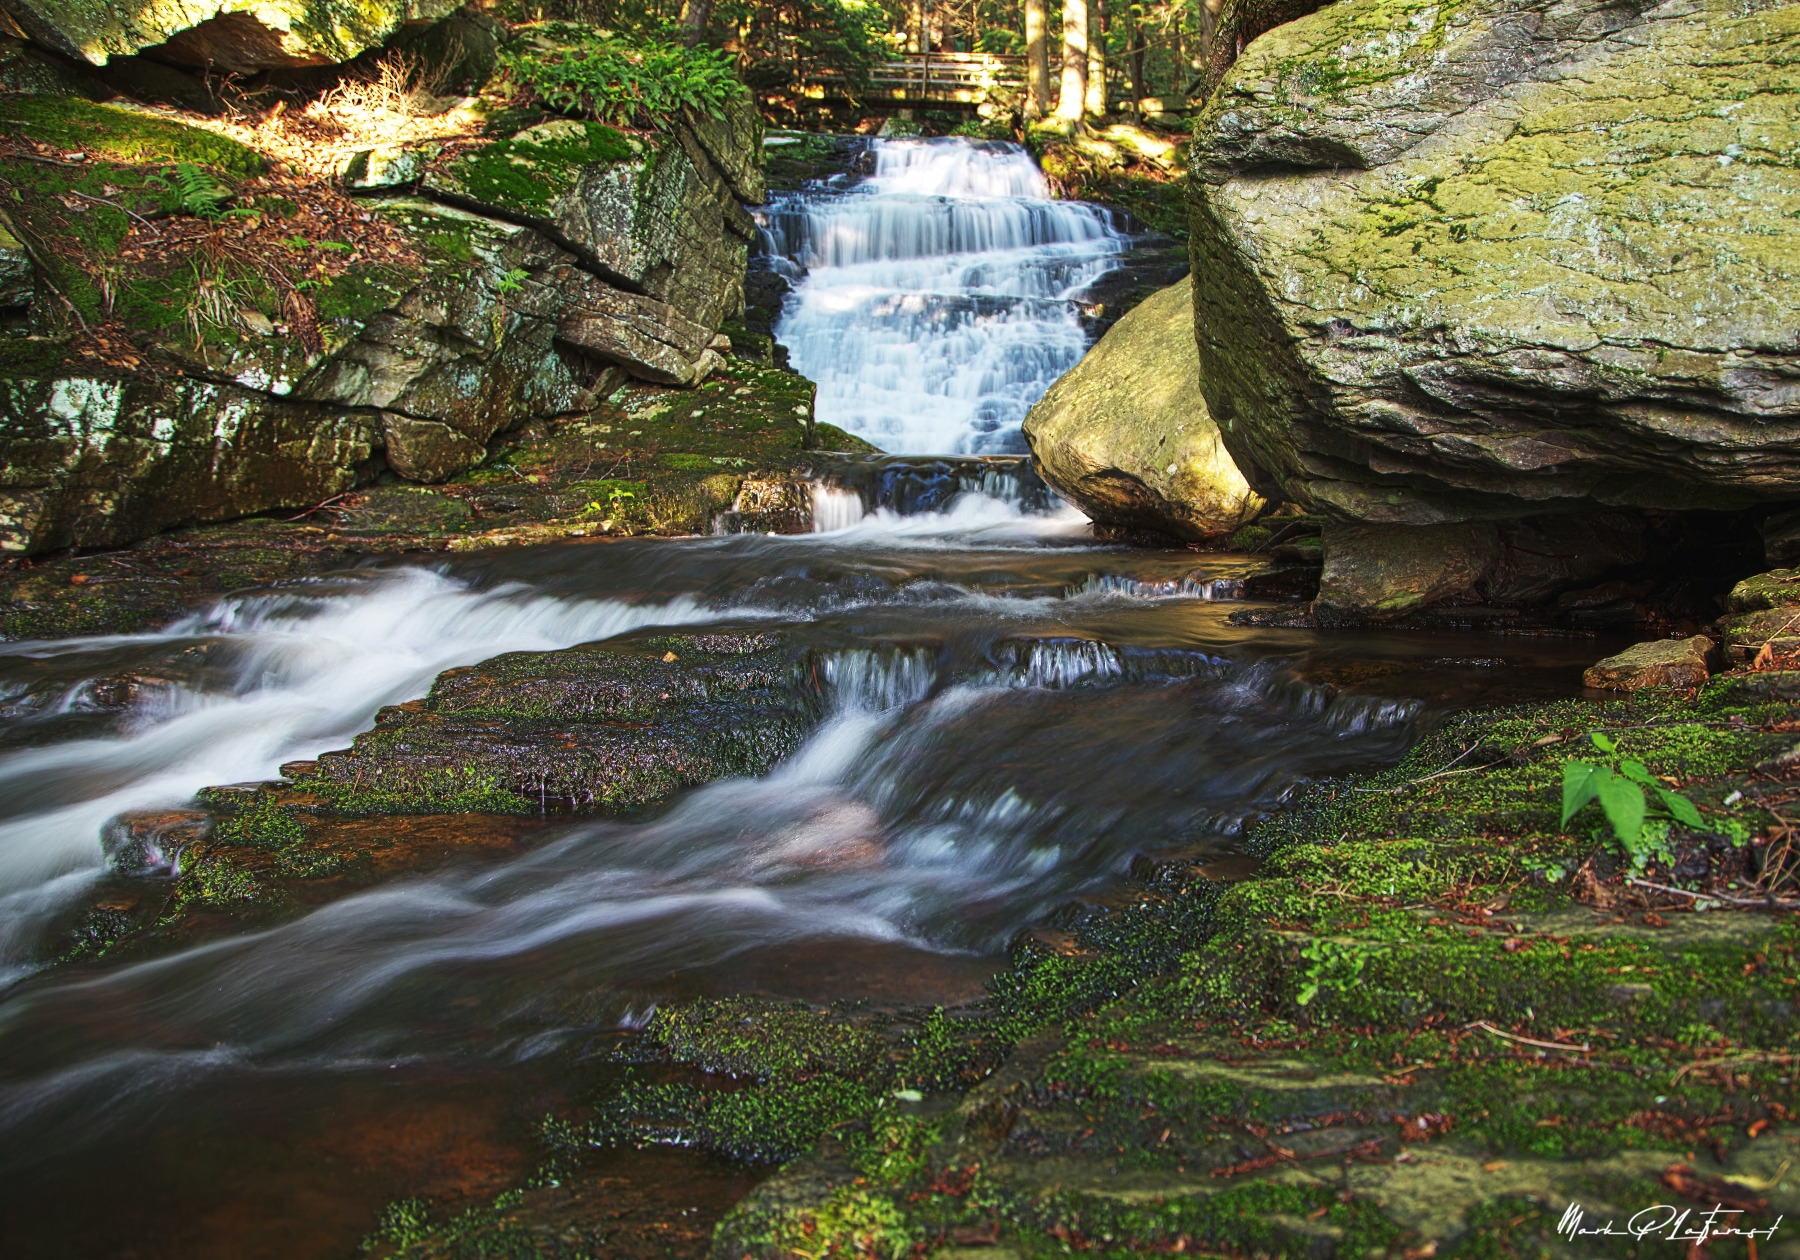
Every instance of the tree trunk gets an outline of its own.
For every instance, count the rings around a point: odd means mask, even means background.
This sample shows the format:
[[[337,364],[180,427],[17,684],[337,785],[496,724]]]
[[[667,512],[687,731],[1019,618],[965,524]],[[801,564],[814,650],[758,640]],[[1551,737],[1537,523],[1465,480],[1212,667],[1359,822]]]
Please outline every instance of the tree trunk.
[[[1125,68],[1128,76],[1131,95],[1134,102],[1142,99],[1149,95],[1145,81],[1145,48],[1142,41],[1142,31],[1136,19],[1135,5],[1128,3],[1123,6],[1121,17],[1124,27],[1125,41],[1127,50]]]
[[[1079,122],[1084,112],[1087,86],[1088,52],[1088,0],[1064,0],[1062,75],[1057,117],[1072,122]]]
[[[1105,118],[1108,106],[1107,71],[1107,33],[1110,25],[1105,0],[1090,0],[1088,68],[1086,94],[1086,111],[1089,115]]]
[[[1035,119],[1043,117],[1049,110],[1050,82],[1046,27],[1046,15],[1045,0],[1024,0],[1024,17],[1027,63],[1027,86],[1026,117]]]
[[[1222,0],[1202,0],[1199,10],[1201,45],[1200,59],[1203,68],[1211,65],[1214,55],[1214,44]]]
[[[686,29],[684,40],[687,46],[694,47],[701,43],[705,37],[713,6],[713,0],[683,0],[679,21]]]

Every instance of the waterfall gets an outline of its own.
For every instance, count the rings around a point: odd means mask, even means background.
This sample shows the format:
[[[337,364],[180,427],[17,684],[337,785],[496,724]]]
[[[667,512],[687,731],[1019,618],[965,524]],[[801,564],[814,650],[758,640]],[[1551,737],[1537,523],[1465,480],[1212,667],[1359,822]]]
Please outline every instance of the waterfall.
[[[1026,152],[1016,144],[952,139],[874,141],[875,174],[846,190],[813,190],[776,199],[761,215],[766,245],[795,284],[776,332],[796,369],[819,384],[815,416],[895,453],[978,454],[1024,451],[1020,425],[1031,404],[1084,354],[1087,344],[1077,302],[1087,287],[1116,265],[1129,239],[1099,206],[1050,200],[1043,176]]]

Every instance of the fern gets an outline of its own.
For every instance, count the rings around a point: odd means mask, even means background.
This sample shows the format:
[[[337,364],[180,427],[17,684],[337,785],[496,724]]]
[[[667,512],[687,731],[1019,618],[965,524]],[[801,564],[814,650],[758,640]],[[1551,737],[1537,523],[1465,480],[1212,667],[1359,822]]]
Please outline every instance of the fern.
[[[220,183],[200,168],[188,163],[179,163],[175,169],[175,190],[180,199],[181,210],[195,217],[211,219],[224,216],[224,204],[235,195],[230,188]]]
[[[558,25],[545,32],[559,43],[547,48],[526,43],[500,53],[502,64],[531,94],[553,109],[621,126],[663,127],[684,110],[716,117],[745,90],[734,74],[732,54],[716,49],[626,39],[603,32]]]

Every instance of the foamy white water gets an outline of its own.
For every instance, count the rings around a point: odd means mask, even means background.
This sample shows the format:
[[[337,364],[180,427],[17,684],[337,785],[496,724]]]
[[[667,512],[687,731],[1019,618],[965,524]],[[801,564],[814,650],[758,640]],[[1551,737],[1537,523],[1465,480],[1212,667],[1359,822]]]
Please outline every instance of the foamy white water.
[[[1018,144],[949,139],[875,141],[876,174],[845,192],[799,194],[776,202],[762,215],[770,249],[798,280],[777,331],[797,370],[819,383],[816,416],[894,453],[1004,453],[1024,450],[1020,426],[1028,408],[1088,348],[1076,302],[1089,285],[1114,267],[1128,240],[1098,206],[1050,200],[1044,177]]]
[[[127,729],[110,737],[49,744],[0,755],[0,794],[33,802],[32,811],[0,822],[0,976],[9,953],[64,899],[104,867],[98,839],[103,823],[123,810],[180,804],[203,786],[270,778],[282,762],[347,744],[381,706],[423,695],[439,671],[509,651],[550,649],[610,636],[646,624],[681,624],[714,615],[685,596],[658,604],[562,600],[533,594],[515,586],[480,592],[426,570],[409,569],[315,594],[275,593],[229,599],[159,635],[133,636],[136,643],[205,646],[229,658],[222,677],[175,683],[137,711]],[[6,656],[61,655],[82,645],[74,643],[7,645]]]

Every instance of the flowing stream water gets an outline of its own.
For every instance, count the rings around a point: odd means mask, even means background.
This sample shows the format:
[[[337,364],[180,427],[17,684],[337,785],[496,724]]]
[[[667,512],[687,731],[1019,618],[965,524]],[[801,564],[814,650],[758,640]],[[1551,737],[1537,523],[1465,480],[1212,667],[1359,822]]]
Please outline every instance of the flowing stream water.
[[[157,634],[0,646],[0,1151],[0,1255],[162,1257],[347,1256],[387,1199],[422,1193],[455,1203],[514,1185],[535,1160],[534,1121],[580,1094],[586,1052],[671,997],[740,991],[917,1006],[974,1001],[1014,935],[1068,901],[1105,895],[1137,853],[1235,854],[1246,819],[1273,808],[1304,778],[1392,761],[1447,705],[1571,691],[1594,643],[1240,629],[1227,620],[1259,558],[1129,550],[1094,542],[1082,517],[1006,462],[861,460],[821,474],[814,535],[569,543],[418,566],[388,562],[296,587],[236,595]],[[44,936],[104,877],[99,831],[120,809],[180,805],[200,786],[271,777],[281,761],[344,746],[380,706],[424,694],[436,672],[510,651],[562,647],[655,626],[778,626],[819,645],[835,707],[798,754],[763,779],[714,782],[638,817],[519,819],[516,842],[382,884],[255,931],[216,936],[147,961],[41,969]],[[771,228],[808,267],[781,330],[820,385],[820,415],[883,443],[944,453],[1011,449],[1022,410],[1083,348],[1068,298],[1107,265],[1121,238],[1102,210],[1046,202],[1030,162],[1013,146],[941,143],[881,146],[873,180],[789,203]],[[752,1184],[752,1174],[679,1152],[620,1154],[618,1194],[708,1221]],[[154,678],[124,714],[94,700],[106,678]]]

